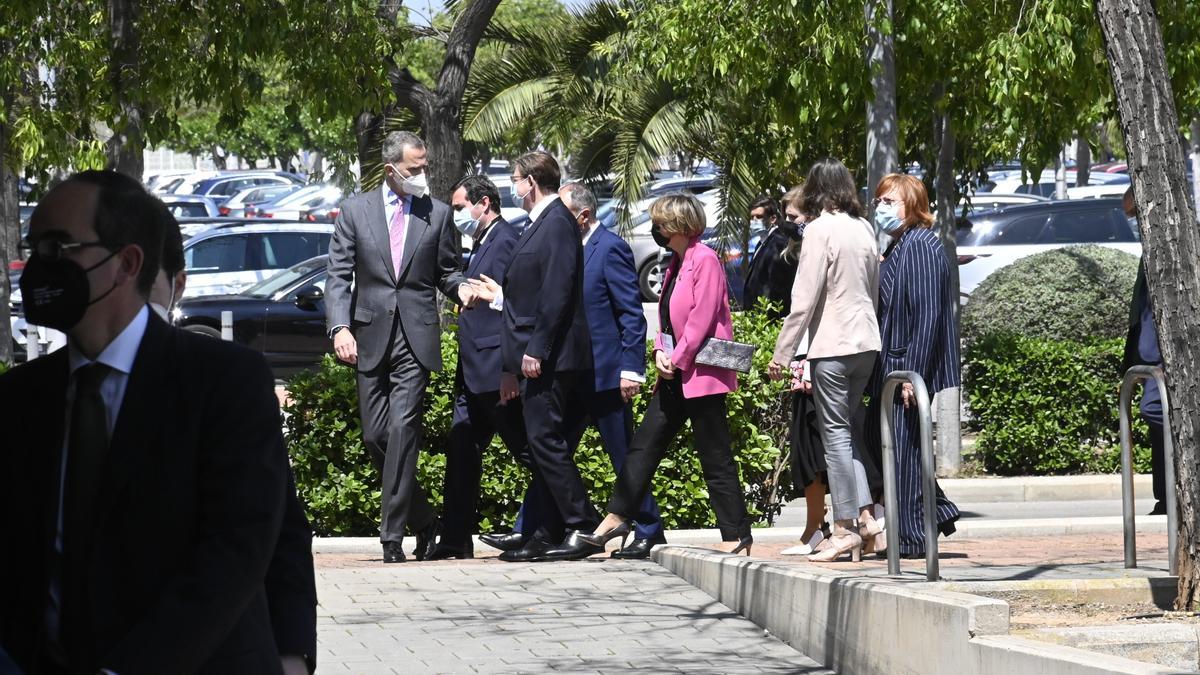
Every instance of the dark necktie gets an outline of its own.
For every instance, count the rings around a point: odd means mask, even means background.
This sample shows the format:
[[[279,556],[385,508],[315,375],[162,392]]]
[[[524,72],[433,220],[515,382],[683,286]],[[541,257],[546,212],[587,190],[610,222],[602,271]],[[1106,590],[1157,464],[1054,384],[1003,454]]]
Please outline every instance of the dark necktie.
[[[109,444],[106,406],[100,391],[101,384],[111,368],[101,363],[92,363],[77,370],[74,398],[72,405],[63,497],[63,542],[62,633],[64,645],[73,652],[88,632],[86,614],[87,601],[86,571],[92,540],[92,529],[104,460]]]

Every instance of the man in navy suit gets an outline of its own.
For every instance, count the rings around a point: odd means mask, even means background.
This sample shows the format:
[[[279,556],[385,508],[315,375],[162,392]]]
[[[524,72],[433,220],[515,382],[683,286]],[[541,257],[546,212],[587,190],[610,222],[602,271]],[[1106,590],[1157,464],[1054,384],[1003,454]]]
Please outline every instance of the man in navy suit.
[[[476,511],[480,486],[483,454],[497,433],[521,464],[532,467],[518,391],[514,380],[506,380],[507,390],[501,387],[501,333],[503,325],[501,312],[484,305],[461,312],[458,321],[458,358],[455,383],[455,399],[443,494],[443,527],[440,540],[428,559],[471,558],[473,554],[471,535],[477,523]],[[514,227],[500,216],[500,194],[487,176],[473,175],[461,180],[452,194],[451,205],[457,230],[472,238],[473,244],[466,266],[466,275],[472,279],[484,274],[502,283],[519,235]]]
[[[559,189],[560,198],[573,214],[582,236],[584,255],[584,305],[591,335],[594,366],[593,388],[583,391],[582,404],[569,412],[567,421],[572,447],[576,447],[589,421],[595,424],[616,472],[620,472],[632,438],[633,420],[631,401],[644,383],[647,326],[641,303],[637,274],[632,251],[627,242],[601,225],[596,218],[597,203],[592,191],[576,181]],[[652,546],[665,542],[658,506],[648,493],[636,518],[635,540],[632,544],[613,553],[613,557],[643,559],[648,557]]]
[[[530,491],[538,502],[547,505],[536,533],[519,549],[505,551],[500,558],[511,563],[576,559],[604,551],[578,536],[590,533],[599,520],[572,455],[564,417],[584,388],[590,388],[593,362],[587,322],[583,306],[583,257],[574,217],[557,196],[561,174],[557,161],[547,153],[535,150],[514,160],[511,190],[515,202],[530,212],[530,223],[517,243],[497,298],[481,292],[477,297],[491,300],[491,306],[502,308],[504,321],[501,344],[503,376],[502,390],[509,390],[518,380],[527,436],[536,467]],[[480,277],[485,284],[492,279]]]

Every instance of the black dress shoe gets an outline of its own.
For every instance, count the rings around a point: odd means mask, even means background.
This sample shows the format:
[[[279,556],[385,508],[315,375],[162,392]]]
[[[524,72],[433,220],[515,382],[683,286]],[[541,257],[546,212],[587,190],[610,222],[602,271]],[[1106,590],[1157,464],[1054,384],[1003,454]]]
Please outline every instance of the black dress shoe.
[[[653,546],[666,543],[665,537],[660,536],[649,539],[636,539],[626,547],[613,551],[611,557],[617,559],[648,559],[650,555]]]
[[[1151,511],[1146,515],[1167,515],[1166,506],[1165,502],[1161,501],[1157,501],[1155,505]]]
[[[437,536],[441,529],[440,521],[435,518],[432,522],[416,534],[416,541],[414,553],[416,561],[422,561],[428,558],[433,552],[436,546],[436,542]]]
[[[515,551],[525,546],[529,542],[529,537],[520,533],[513,532],[504,534],[486,534],[480,535],[480,541],[494,548],[504,551]]]
[[[473,559],[473,549],[471,545],[461,546],[454,546],[447,543],[439,543],[434,548],[432,552],[426,557],[426,560],[433,561],[451,559]]]
[[[535,536],[531,538],[525,545],[518,549],[506,551],[500,554],[499,559],[506,562],[539,562],[545,560],[545,553],[556,545],[555,543]]]
[[[561,543],[545,552],[544,557],[545,561],[579,560],[604,551],[605,547],[589,541],[585,538],[586,533],[571,530]]]
[[[401,542],[390,541],[383,543],[383,559],[385,563],[400,563],[405,562],[406,558],[401,546]]]

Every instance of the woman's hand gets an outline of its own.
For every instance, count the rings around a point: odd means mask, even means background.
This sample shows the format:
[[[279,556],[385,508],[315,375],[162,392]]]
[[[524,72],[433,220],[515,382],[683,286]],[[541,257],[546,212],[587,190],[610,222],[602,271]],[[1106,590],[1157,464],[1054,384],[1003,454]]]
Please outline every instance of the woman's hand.
[[[675,374],[675,369],[669,356],[665,352],[660,350],[655,352],[656,367],[660,376],[665,379],[673,379]]]
[[[917,403],[912,383],[904,382],[901,389],[901,396],[904,408],[907,409],[914,405]]]
[[[778,381],[784,378],[784,377],[788,367],[773,360],[769,364],[768,372],[769,378],[773,381]]]

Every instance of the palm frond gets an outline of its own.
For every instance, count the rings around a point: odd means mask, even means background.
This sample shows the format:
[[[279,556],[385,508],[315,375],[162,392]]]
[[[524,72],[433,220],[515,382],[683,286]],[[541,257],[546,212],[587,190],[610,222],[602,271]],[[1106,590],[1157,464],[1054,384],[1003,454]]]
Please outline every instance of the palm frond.
[[[557,78],[552,75],[545,75],[534,79],[527,79],[512,83],[492,95],[480,104],[469,105],[467,120],[464,129],[464,139],[487,142],[495,141],[510,129],[516,126],[535,114],[544,101],[556,91],[559,85]]]

